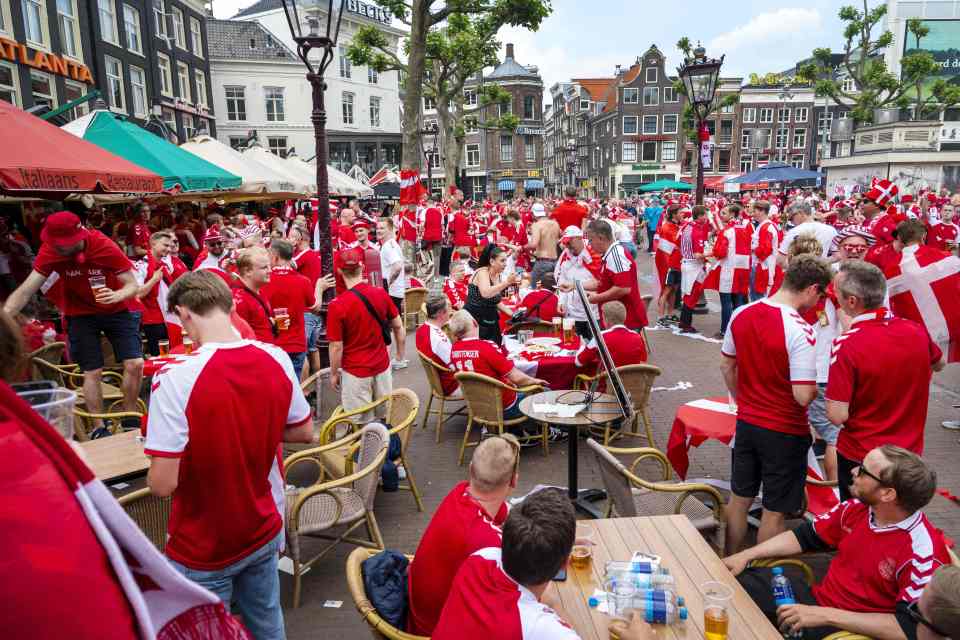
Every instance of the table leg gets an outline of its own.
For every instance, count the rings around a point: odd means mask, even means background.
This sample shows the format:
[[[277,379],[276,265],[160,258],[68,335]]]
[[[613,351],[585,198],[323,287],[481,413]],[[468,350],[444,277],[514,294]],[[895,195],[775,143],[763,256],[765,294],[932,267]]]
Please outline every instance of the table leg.
[[[571,427],[568,433],[568,494],[576,509],[584,515],[594,519],[603,519],[603,513],[590,503],[606,498],[605,491],[598,489],[586,489],[582,491],[578,489],[578,452],[579,428]]]

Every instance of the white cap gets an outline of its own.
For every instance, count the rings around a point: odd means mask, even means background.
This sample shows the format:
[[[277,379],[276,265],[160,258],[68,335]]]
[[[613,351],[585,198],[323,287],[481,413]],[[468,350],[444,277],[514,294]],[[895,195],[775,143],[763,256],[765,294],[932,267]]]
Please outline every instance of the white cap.
[[[545,216],[546,214],[545,208],[543,204],[538,202],[532,205],[532,212],[535,217]]]
[[[582,238],[583,236],[582,229],[574,225],[570,225],[565,229],[561,239]]]

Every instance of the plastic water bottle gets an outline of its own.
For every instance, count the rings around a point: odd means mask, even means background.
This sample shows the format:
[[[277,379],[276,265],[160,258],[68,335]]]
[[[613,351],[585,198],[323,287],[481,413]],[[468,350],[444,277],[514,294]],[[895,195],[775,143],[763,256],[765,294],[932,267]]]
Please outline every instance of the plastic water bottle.
[[[775,603],[777,607],[796,604],[796,598],[790,580],[784,574],[782,567],[774,567],[772,570],[773,577],[771,582]],[[783,638],[798,639],[803,637],[802,632],[793,632],[788,630],[784,631],[782,630]]]
[[[682,605],[683,601],[682,596],[677,603],[671,603],[661,599],[639,597],[634,599],[633,609],[642,615],[646,622],[654,624],[673,624],[679,621],[685,621],[688,617],[688,610]],[[629,610],[626,615],[629,620]]]
[[[638,589],[662,589],[673,590],[675,585],[674,577],[670,574],[668,569],[660,567],[653,567],[646,563],[616,562],[607,563],[605,577],[608,579],[613,578],[621,580],[632,580]]]

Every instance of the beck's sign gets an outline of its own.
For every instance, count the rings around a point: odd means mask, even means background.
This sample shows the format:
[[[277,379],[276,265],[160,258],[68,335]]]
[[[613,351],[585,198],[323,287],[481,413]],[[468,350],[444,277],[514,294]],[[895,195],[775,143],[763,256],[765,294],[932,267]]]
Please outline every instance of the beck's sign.
[[[381,23],[387,25],[391,24],[391,14],[384,9],[374,4],[362,2],[358,0],[346,0],[344,7],[345,11],[363,16]]]

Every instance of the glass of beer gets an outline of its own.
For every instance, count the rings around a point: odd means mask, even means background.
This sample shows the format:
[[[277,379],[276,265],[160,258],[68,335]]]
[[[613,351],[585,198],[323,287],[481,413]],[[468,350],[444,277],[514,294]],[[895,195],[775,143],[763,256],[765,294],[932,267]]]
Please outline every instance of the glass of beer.
[[[95,297],[100,294],[101,291],[106,289],[106,277],[103,275],[92,275],[88,277],[89,283],[94,296]]]
[[[574,319],[570,318],[563,318],[562,323],[563,330],[562,341],[565,343],[570,343],[574,340],[575,330],[574,332],[575,323]]]
[[[728,636],[729,624],[729,608],[733,594],[732,588],[722,583],[715,581],[709,581],[700,586],[704,599],[704,623],[706,640],[726,640]]]
[[[554,333],[555,337],[556,337],[562,341],[563,339],[563,333],[562,318],[554,317],[552,321]]]
[[[287,308],[274,308],[274,317],[279,331],[287,331],[290,327],[290,317]]]
[[[184,348],[186,354],[191,354],[194,350],[194,343],[190,337],[184,336],[183,340],[183,344]]]
[[[161,340],[158,342],[159,354],[160,357],[167,357],[169,354],[169,340]]]
[[[594,530],[588,523],[578,523],[576,527],[576,533],[575,542],[571,554],[571,565],[576,569],[589,569],[592,562],[592,549],[594,545]]]

